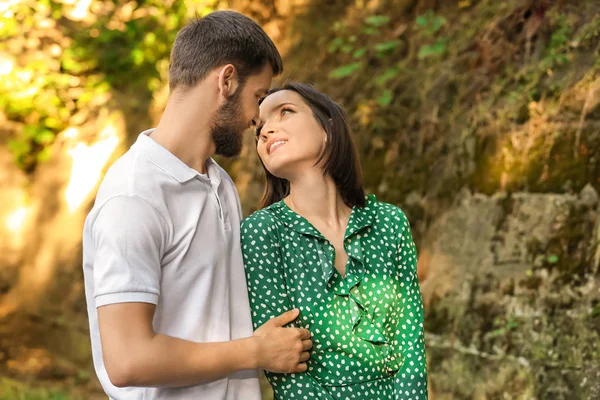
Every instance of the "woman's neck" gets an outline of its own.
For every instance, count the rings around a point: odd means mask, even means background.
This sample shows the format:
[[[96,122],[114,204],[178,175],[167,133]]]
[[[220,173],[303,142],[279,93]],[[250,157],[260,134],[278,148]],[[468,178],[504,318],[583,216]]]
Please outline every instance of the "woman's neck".
[[[320,171],[316,171],[313,173],[302,174],[302,177],[290,181],[290,194],[283,200],[290,208],[310,221],[317,221],[332,228],[345,228],[352,210],[344,202],[333,180],[328,176],[324,177]]]

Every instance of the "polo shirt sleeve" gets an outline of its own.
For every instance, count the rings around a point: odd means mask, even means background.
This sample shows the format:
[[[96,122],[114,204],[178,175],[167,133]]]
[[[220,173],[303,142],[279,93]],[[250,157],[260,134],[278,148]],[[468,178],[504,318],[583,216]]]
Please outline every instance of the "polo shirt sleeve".
[[[130,302],[139,302],[157,304],[160,292],[161,260],[166,236],[164,220],[152,206],[142,198],[134,196],[118,196],[109,200],[102,206],[92,227],[92,235],[95,247],[95,258],[93,267],[95,307],[99,307],[110,304]]]

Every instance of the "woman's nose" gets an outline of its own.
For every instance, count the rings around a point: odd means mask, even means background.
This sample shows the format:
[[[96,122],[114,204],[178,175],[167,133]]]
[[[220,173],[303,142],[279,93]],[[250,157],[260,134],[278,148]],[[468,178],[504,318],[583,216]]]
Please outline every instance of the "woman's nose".
[[[272,124],[268,122],[265,122],[261,129],[261,135],[262,135],[266,138],[267,136],[276,133]]]

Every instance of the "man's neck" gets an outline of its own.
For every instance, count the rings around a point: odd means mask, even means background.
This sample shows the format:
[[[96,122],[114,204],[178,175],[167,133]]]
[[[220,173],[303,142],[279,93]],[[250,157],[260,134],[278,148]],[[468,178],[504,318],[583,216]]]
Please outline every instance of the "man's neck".
[[[216,101],[203,93],[202,88],[196,87],[179,96],[171,96],[164,112],[156,128],[151,135],[152,139],[172,153],[191,168],[203,174],[207,173],[206,162],[215,153],[215,146],[211,136],[211,127],[212,117],[216,109]]]

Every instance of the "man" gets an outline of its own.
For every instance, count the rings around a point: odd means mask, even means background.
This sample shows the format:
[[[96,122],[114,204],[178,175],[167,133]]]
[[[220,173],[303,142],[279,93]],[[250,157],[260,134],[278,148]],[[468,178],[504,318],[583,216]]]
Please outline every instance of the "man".
[[[156,129],[143,132],[129,151],[110,168],[99,190],[95,204],[86,220],[83,239],[85,284],[95,369],[106,393],[113,399],[160,399],[259,400],[260,394],[256,369],[261,368],[276,372],[304,372],[311,344],[308,330],[283,327],[297,318],[298,310],[292,310],[268,322],[253,333],[239,241],[240,202],[232,180],[210,157],[214,153],[229,157],[240,153],[243,133],[258,117],[258,100],[269,89],[272,77],[282,71],[282,60],[273,43],[259,26],[249,18],[231,11],[219,11],[192,22],[179,32],[172,49],[169,73],[171,93],[164,113]]]

